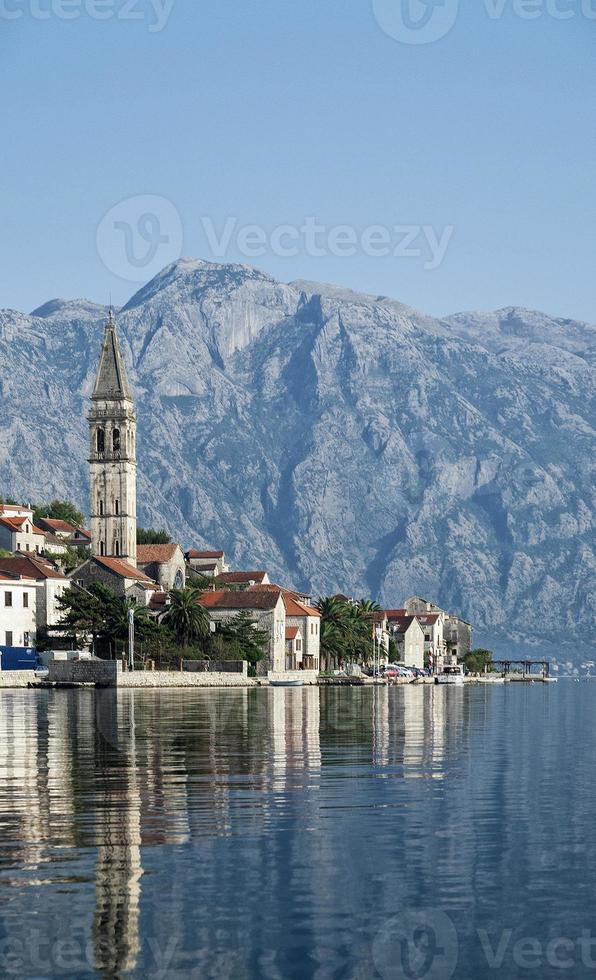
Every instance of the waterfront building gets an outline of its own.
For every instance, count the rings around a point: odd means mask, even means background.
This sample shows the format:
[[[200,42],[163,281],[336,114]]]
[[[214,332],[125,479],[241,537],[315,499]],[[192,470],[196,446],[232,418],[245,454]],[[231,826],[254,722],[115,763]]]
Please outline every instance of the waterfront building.
[[[281,590],[245,590],[239,591],[226,590],[203,593],[197,601],[208,611],[211,621],[215,623],[229,621],[242,613],[248,613],[261,629],[267,632],[269,640],[266,659],[259,665],[259,671],[264,675],[267,671],[282,672],[286,670],[286,608]]]
[[[386,615],[389,629],[398,651],[398,661],[403,663],[410,667],[425,668],[425,636],[422,626],[416,616],[404,614],[402,610],[389,610]]]
[[[35,641],[36,627],[36,584],[33,580],[18,576],[12,576],[0,570],[0,646],[11,648],[23,648],[32,646]]]

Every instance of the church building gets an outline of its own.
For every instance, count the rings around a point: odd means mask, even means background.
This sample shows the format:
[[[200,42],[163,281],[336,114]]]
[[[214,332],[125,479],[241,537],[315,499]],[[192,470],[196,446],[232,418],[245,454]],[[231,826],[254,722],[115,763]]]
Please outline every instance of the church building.
[[[136,419],[134,404],[121,353],[112,314],[110,309],[88,421],[90,432],[90,467],[92,556],[124,558],[135,566],[137,561],[136,512]]]
[[[137,423],[132,392],[127,377],[113,316],[110,310],[104,336],[88,419],[90,438],[90,482],[91,558],[70,575],[83,588],[100,581],[119,595],[132,597],[146,605],[150,604],[152,596],[163,588],[183,587],[185,579],[184,555],[178,546],[168,546],[175,554],[166,556],[138,554],[136,504],[136,433]]]

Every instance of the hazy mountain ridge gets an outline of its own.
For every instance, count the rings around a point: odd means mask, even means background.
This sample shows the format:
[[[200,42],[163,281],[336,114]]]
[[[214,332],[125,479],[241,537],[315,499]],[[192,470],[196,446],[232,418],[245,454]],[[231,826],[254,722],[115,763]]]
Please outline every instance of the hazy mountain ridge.
[[[141,522],[168,526],[185,543],[221,545],[235,563],[269,567],[272,574],[317,592],[338,589],[353,594],[372,594],[392,604],[415,591],[430,595],[478,624],[488,634],[550,648],[575,643],[580,654],[588,653],[596,602],[596,561],[594,557],[594,327],[519,309],[432,319],[392,300],[304,282],[285,285],[251,268],[183,260],[165,270],[131,299],[117,317],[123,348],[137,396],[139,419],[139,501]],[[106,308],[80,300],[48,302],[29,317],[12,311],[0,312],[0,488],[19,497],[69,495],[85,506],[88,482],[86,416]]]

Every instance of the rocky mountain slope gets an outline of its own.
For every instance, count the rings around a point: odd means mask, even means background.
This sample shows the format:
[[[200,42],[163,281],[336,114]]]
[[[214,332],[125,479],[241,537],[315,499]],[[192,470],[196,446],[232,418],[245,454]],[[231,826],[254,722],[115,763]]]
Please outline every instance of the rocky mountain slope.
[[[139,502],[141,523],[168,527],[184,544],[221,546],[237,566],[268,567],[272,576],[314,591],[372,595],[392,605],[414,592],[429,596],[477,624],[481,640],[580,657],[590,652],[596,599],[594,543],[594,392],[596,327],[518,309],[433,320],[394,301],[312,283],[282,284],[251,268],[183,260],[166,269],[131,299],[117,317],[122,344],[137,398],[139,419]],[[8,310],[0,313],[0,491],[24,498],[70,497],[87,509],[86,412],[107,310],[88,302],[55,300],[28,316]]]

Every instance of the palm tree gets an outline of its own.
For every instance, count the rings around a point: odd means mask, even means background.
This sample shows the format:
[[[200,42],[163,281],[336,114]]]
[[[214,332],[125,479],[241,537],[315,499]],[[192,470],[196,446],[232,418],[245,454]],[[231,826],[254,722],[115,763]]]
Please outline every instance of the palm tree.
[[[197,602],[201,591],[191,588],[186,588],[181,590],[174,590],[170,593],[171,603],[163,618],[163,623],[172,630],[180,644],[186,649],[191,642],[205,637],[210,633],[209,617],[208,612]]]

